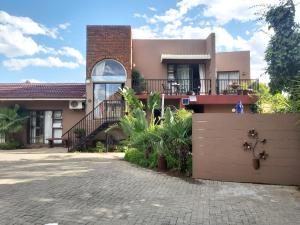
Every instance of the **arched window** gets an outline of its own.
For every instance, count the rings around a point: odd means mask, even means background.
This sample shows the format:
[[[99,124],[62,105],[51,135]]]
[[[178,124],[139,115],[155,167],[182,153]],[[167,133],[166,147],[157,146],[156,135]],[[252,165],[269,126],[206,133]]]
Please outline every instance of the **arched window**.
[[[126,71],[123,65],[119,62],[115,60],[111,59],[106,59],[97,63],[94,67],[92,71],[92,80],[95,82],[112,82],[125,83],[126,79]]]

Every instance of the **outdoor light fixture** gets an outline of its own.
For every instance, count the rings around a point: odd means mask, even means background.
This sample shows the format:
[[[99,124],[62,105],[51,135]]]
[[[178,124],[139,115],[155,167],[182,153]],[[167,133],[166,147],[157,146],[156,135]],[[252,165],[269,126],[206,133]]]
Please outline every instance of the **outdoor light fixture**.
[[[91,78],[87,78],[86,80],[86,84],[90,84],[91,82]]]

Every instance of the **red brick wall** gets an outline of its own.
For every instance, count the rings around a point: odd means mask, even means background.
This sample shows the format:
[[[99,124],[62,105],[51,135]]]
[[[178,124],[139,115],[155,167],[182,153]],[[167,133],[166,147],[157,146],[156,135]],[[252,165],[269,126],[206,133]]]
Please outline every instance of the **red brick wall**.
[[[94,65],[98,62],[106,58],[114,59],[118,61],[123,64],[127,72],[128,78],[131,78],[131,70],[132,66],[131,53],[132,55],[131,48],[132,43],[131,38],[131,26],[87,26],[87,37],[86,72],[86,78],[90,77]]]

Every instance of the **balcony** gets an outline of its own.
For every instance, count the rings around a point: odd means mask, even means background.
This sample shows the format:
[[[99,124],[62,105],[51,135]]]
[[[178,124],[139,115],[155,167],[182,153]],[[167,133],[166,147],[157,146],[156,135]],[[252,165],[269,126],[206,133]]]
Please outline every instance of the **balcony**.
[[[258,79],[216,79],[216,87],[212,87],[211,79],[196,79],[198,80],[190,79],[177,79],[173,80],[165,79],[144,79],[140,80],[132,80],[132,87],[137,94],[148,94],[152,92],[156,92],[163,93],[167,95],[211,95],[214,88],[217,95],[245,95],[252,94],[257,92],[259,88],[259,83]]]
[[[245,95],[252,94],[256,93],[259,89],[259,80],[257,79],[217,79],[216,82],[216,94],[219,95]]]
[[[209,79],[200,79],[196,80],[190,79],[178,79],[174,80],[162,79],[146,79],[144,80],[133,80],[132,84],[132,88],[136,91],[137,94],[148,94],[151,92],[156,92],[163,93],[167,95],[206,95],[211,94],[211,80]]]

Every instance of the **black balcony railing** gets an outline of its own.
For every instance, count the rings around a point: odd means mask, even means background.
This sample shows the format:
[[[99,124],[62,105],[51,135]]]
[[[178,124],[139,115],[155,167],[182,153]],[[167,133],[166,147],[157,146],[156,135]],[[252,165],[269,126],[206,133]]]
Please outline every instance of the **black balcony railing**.
[[[242,95],[255,94],[259,89],[259,80],[257,79],[217,79],[216,82],[216,93],[219,95]]]
[[[194,94],[199,95],[206,95],[211,93],[211,80],[209,79],[176,79],[172,80],[164,79],[146,79],[142,81],[138,80],[140,81],[133,80],[132,83],[132,88],[135,90],[137,94],[146,93],[148,94],[152,92],[156,92],[163,93],[169,95],[190,95]]]

